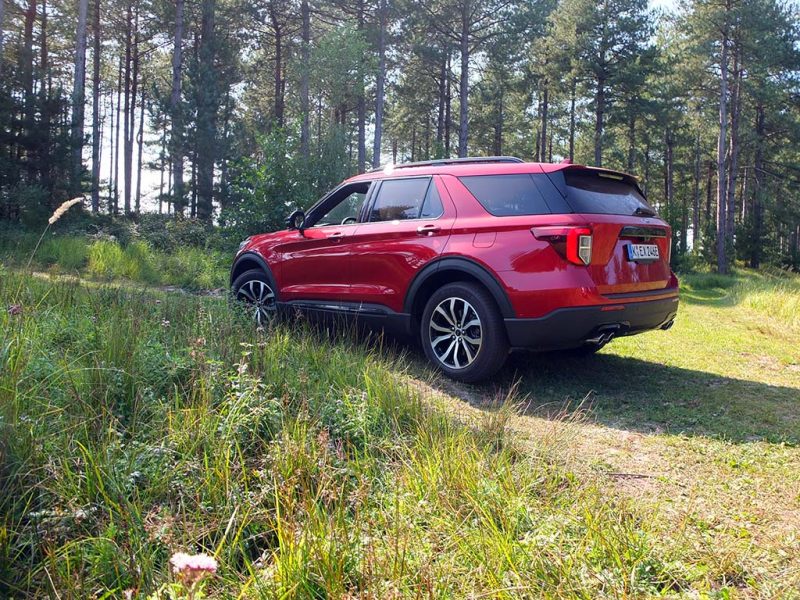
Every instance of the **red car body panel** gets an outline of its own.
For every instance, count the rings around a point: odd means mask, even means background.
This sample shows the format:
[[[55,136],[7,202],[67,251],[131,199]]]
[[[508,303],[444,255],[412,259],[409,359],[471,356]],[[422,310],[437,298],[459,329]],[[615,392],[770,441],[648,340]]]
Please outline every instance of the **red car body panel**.
[[[567,169],[588,168],[567,164],[513,163],[480,163],[474,164],[420,166],[359,175],[345,182],[383,181],[396,178],[430,176],[439,193],[444,211],[439,218],[332,225],[258,235],[249,239],[239,253],[256,253],[270,267],[280,302],[327,301],[380,306],[394,313],[408,312],[410,288],[422,270],[441,259],[460,258],[478,266],[495,279],[513,309],[512,319],[540,319],[565,308],[595,307],[607,315],[639,302],[674,301],[662,325],[669,326],[677,309],[678,281],[669,266],[671,228],[660,217],[570,213],[498,217],[490,214],[458,178],[476,175],[548,174]],[[579,226],[592,230],[592,253],[589,265],[569,263],[549,240],[536,238],[538,234]],[[645,227],[663,230],[662,237],[647,238],[647,243],[657,245],[662,259],[651,262],[634,262],[626,257],[625,246],[636,240],[623,234],[624,227]]]

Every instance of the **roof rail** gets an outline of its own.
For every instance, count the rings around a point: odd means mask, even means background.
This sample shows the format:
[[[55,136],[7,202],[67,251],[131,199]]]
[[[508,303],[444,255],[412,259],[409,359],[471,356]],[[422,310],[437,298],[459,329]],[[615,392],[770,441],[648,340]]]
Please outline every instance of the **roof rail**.
[[[432,160],[391,165],[392,169],[398,169],[427,166],[462,164],[491,163],[523,163],[524,161],[518,157],[506,156],[491,156],[489,157],[470,157],[454,158],[436,159]],[[369,171],[374,172],[383,171],[386,167],[380,167]]]

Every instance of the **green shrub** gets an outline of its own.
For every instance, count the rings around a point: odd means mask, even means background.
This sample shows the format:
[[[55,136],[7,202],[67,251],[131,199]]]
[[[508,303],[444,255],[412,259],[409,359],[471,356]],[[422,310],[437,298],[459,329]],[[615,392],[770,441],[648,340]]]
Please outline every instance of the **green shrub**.
[[[683,276],[681,279],[684,284],[688,285],[692,288],[698,290],[727,289],[732,287],[737,284],[738,280],[734,275],[725,275],[714,273],[692,273]]]
[[[89,256],[89,246],[87,238],[71,236],[55,236],[44,240],[40,246],[35,256],[35,261],[47,266],[56,265],[65,271],[74,271],[82,269],[88,264]]]
[[[145,242],[134,242],[124,247],[114,241],[108,240],[100,240],[93,243],[89,250],[89,272],[94,275],[105,279],[118,278],[123,278],[135,281],[154,284],[160,283],[161,279],[157,265],[156,256]]]

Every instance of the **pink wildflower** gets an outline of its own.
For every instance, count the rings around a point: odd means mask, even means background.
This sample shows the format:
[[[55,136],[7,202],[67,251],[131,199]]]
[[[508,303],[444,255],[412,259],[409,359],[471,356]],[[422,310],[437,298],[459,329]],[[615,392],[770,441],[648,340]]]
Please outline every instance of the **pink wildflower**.
[[[185,583],[190,585],[201,579],[206,575],[216,573],[217,569],[217,561],[212,557],[205,554],[190,555],[182,552],[177,552],[172,555],[170,562],[174,573]]]
[[[19,315],[22,313],[22,306],[18,304],[13,304],[15,305],[10,305],[7,310],[7,311],[10,316],[14,316]]]

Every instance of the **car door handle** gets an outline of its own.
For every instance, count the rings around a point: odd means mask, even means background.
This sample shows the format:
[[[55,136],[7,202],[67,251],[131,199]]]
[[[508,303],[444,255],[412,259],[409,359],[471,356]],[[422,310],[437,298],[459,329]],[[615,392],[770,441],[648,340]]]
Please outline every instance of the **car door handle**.
[[[417,233],[420,235],[432,235],[440,230],[440,226],[433,224],[428,224],[426,225],[422,225],[417,228]]]
[[[342,232],[333,232],[327,237],[332,241],[337,242],[341,241],[344,237],[345,234]]]

